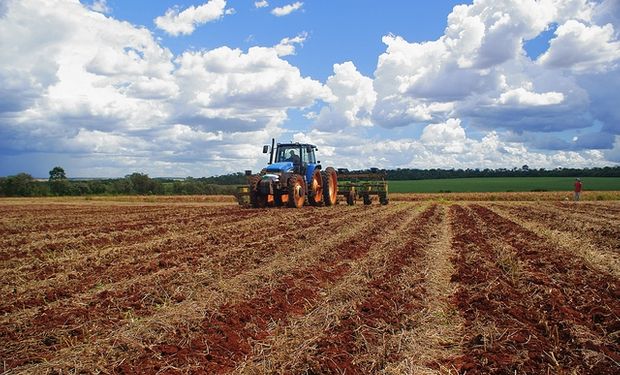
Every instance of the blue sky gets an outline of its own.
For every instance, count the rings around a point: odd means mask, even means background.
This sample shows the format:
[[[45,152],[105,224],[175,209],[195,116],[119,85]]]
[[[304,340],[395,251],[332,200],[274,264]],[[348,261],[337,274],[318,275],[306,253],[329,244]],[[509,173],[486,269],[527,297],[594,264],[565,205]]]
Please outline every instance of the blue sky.
[[[537,168],[612,166],[620,163],[620,111],[614,99],[620,86],[620,4],[615,0],[389,1],[145,1],[9,0],[0,2],[0,124],[0,176],[24,172],[43,177],[56,165],[62,165],[70,177],[114,177],[141,171],[152,176],[206,176],[260,168],[265,161],[259,149],[273,137],[317,144],[324,164],[352,168],[510,168],[525,165]]]

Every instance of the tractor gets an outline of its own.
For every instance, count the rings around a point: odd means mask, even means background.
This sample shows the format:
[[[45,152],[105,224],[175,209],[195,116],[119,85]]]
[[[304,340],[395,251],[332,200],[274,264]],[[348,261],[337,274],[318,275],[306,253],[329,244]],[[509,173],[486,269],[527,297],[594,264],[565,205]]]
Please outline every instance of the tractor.
[[[299,208],[306,204],[314,206],[331,206],[336,204],[338,191],[337,173],[334,168],[328,167],[324,170],[314,154],[317,149],[316,145],[296,143],[281,143],[275,144],[275,139],[272,139],[271,148],[268,144],[263,147],[263,153],[269,153],[269,164],[258,174],[252,174],[250,170],[245,172],[248,177],[248,185],[240,187],[237,194],[240,204],[258,208],[273,206],[282,206],[286,205],[290,207]]]

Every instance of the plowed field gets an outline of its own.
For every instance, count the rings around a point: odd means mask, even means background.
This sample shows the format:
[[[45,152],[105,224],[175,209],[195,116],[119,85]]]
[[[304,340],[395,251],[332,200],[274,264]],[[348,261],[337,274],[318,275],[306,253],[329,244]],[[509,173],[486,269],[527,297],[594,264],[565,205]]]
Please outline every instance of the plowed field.
[[[448,374],[620,374],[620,202],[464,202],[458,203],[396,202],[387,206],[343,206],[321,208],[249,210],[228,204],[158,202],[150,203],[14,201],[0,201],[0,370],[6,373],[218,374],[223,373],[256,374]]]

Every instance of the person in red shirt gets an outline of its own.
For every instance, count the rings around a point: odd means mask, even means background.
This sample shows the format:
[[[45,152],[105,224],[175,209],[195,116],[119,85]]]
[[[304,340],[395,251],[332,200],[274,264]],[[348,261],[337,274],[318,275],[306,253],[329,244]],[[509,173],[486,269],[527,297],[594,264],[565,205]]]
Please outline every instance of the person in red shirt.
[[[582,188],[582,184],[580,179],[578,178],[577,178],[574,185],[574,199],[575,201],[579,201]]]

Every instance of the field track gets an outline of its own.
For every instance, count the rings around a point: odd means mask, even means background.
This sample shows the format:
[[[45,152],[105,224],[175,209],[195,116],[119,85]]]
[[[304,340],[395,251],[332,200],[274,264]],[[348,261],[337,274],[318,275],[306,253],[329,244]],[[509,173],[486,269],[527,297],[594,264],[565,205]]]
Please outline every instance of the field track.
[[[620,201],[596,202],[470,202],[404,201],[381,205],[320,208],[251,210],[226,203],[47,201],[0,200],[0,373],[215,374],[219,373],[348,374],[620,374]]]

